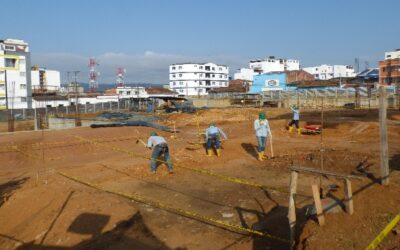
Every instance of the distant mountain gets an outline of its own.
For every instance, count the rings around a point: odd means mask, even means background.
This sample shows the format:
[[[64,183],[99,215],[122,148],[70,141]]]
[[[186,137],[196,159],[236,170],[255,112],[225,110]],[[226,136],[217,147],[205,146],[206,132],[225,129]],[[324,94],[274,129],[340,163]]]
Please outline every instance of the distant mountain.
[[[125,86],[138,87],[161,87],[164,85],[160,84],[144,83],[126,83]],[[104,92],[105,90],[115,88],[116,85],[114,84],[99,84],[98,88],[97,89],[98,92]],[[84,89],[85,93],[86,92],[90,90],[90,86],[89,83],[79,83]],[[66,84],[61,84],[61,87],[65,87],[68,85]]]

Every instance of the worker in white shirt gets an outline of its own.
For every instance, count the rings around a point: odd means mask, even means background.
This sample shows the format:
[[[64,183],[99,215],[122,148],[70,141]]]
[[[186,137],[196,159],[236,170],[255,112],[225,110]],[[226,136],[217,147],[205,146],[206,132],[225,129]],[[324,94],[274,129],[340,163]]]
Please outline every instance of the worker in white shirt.
[[[269,136],[267,135],[272,136],[271,131],[268,120],[267,121],[265,112],[260,112],[259,114],[259,118],[254,121],[254,129],[255,129],[258,146],[257,151],[258,149],[258,161],[262,161],[266,159],[265,151],[265,147],[268,137]]]
[[[147,147],[151,149],[152,148],[153,149],[151,157],[151,171],[154,175],[155,174],[157,169],[157,162],[160,156],[164,155],[166,163],[167,163],[169,173],[173,173],[173,167],[172,162],[170,158],[169,149],[166,140],[161,136],[160,136],[155,132],[151,132],[151,134],[149,138],[148,139]]]

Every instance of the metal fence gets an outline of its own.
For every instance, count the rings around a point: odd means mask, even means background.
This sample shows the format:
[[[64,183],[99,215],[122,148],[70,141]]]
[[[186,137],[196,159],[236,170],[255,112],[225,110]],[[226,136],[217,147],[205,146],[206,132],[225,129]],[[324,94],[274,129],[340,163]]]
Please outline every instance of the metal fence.
[[[60,106],[54,107],[43,105],[45,107],[41,107],[26,109],[0,110],[0,132],[8,132],[24,130],[46,129],[51,128],[51,124],[55,126],[54,117],[71,121],[75,120],[75,126],[81,126],[83,120],[88,120],[96,118],[97,114],[107,111],[117,112],[140,111],[154,112],[160,103],[156,100],[142,99],[125,99],[117,102],[105,102],[93,104],[83,104],[67,106]]]

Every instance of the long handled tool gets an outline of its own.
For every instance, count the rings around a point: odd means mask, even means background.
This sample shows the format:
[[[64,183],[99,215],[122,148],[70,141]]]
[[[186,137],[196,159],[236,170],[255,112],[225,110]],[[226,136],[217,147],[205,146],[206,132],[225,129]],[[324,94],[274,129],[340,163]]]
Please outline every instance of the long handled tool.
[[[270,141],[269,139],[270,143],[271,155],[271,158],[274,158],[273,146],[272,139],[272,133],[270,136]]]
[[[136,144],[140,142],[146,147],[147,147],[146,143],[142,140],[141,139],[137,139],[136,142]]]

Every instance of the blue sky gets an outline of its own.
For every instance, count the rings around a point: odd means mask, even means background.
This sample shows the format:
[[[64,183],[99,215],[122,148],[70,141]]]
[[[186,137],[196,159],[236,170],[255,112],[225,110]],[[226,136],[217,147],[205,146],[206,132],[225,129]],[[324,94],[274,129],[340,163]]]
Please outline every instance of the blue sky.
[[[17,38],[25,40],[30,44],[33,63],[60,71],[81,70],[80,81],[87,81],[87,63],[89,56],[99,58],[101,75],[99,79],[101,83],[114,82],[115,67],[125,67],[127,71],[127,82],[143,82],[164,83],[168,82],[168,65],[175,62],[192,61],[210,61],[230,65],[232,75],[238,67],[248,67],[248,60],[271,56],[300,59],[302,66],[312,66],[324,63],[331,64],[354,64],[354,57],[359,57],[362,68],[365,60],[373,67],[383,58],[384,52],[400,48],[399,15],[400,1],[396,0],[330,0],[288,0],[284,1],[260,0],[204,0],[200,1],[188,0],[96,0],[38,0],[33,1],[12,0],[12,11],[2,12],[3,24],[0,33],[0,38]]]

